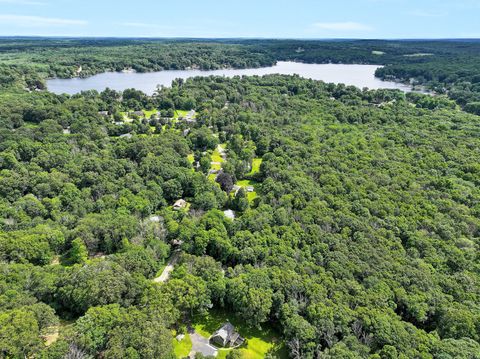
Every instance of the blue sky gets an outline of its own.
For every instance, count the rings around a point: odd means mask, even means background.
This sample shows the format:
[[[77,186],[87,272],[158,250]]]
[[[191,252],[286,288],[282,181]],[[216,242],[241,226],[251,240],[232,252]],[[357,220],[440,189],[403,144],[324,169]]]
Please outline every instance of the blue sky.
[[[480,0],[270,0],[172,0],[166,1],[128,0],[0,0],[0,36],[23,35],[58,36],[105,36],[128,37],[253,37],[276,38],[437,38],[480,37]]]

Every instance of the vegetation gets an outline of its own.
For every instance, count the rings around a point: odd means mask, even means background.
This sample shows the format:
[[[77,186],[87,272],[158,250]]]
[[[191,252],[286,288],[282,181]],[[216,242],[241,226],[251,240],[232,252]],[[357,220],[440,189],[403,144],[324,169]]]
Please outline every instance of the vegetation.
[[[385,65],[375,73],[382,79],[399,81],[422,86],[437,93],[446,94],[469,112],[480,115],[480,42],[474,40],[427,41],[423,40],[409,41],[359,40],[353,41],[261,40],[173,40],[145,39],[133,40],[111,39],[26,39],[5,38],[0,40],[0,89],[14,85],[22,88],[41,89],[45,87],[44,79],[48,77],[84,77],[106,71],[119,71],[132,69],[139,72],[195,68],[207,70],[227,67],[240,68],[269,66],[278,61],[297,61],[309,63],[356,63]],[[191,108],[180,108],[187,111]]]
[[[480,265],[478,256],[480,231],[480,157],[479,116],[462,111],[451,92],[435,96],[389,90],[371,91],[281,75],[235,78],[210,77],[176,81],[151,97],[131,88],[121,93],[107,89],[103,92],[90,91],[71,96],[24,89],[40,89],[46,75],[73,75],[66,70],[79,53],[90,54],[82,65],[90,73],[101,71],[119,60],[119,69],[138,63],[142,70],[156,70],[152,63],[140,60],[153,48],[159,49],[155,56],[167,56],[171,67],[193,66],[187,59],[204,58],[219,66],[246,66],[257,60],[294,59],[299,41],[198,42],[193,48],[185,42],[123,42],[119,39],[100,47],[96,40],[6,40],[0,42],[0,358],[173,358],[189,350],[188,340],[172,342],[172,331],[183,333],[188,324],[208,334],[227,318],[250,340],[247,347],[234,351],[220,351],[226,357],[282,357],[282,346],[291,358],[479,358],[480,348]],[[355,50],[348,41],[336,43],[303,42],[297,60],[322,62],[335,55],[338,61],[358,61],[365,52],[365,62],[401,60],[391,66],[434,66],[443,72],[441,63],[457,55],[470,64],[477,61],[475,43],[468,43],[459,50],[456,42],[409,43],[367,42]],[[175,248],[182,253],[169,279],[159,284],[152,281]],[[226,156],[216,183],[207,177],[218,144],[225,144]],[[146,109],[150,117],[132,116],[131,121],[118,124],[124,113]],[[193,108],[196,112],[196,122],[182,121],[180,114]],[[256,199],[243,187],[232,197],[233,184],[254,187]],[[181,198],[192,206],[176,212],[171,206]],[[224,217],[226,208],[236,210],[235,221]],[[430,52],[432,56],[402,56]],[[46,61],[55,50],[62,54]],[[125,49],[125,57],[113,55]]]
[[[183,358],[188,357],[189,354],[192,348],[192,343],[189,334],[187,333],[183,339],[179,341],[177,339],[173,339],[174,343],[174,353],[176,358]]]
[[[240,358],[251,359],[259,359],[264,358],[269,355],[280,358],[287,358],[285,348],[279,340],[279,335],[272,329],[265,325],[261,328],[252,327],[247,324],[241,319],[230,313],[220,310],[213,310],[207,315],[202,315],[194,316],[193,321],[193,326],[195,331],[206,338],[208,338],[227,321],[231,322],[242,337],[246,339],[247,343],[237,350],[240,354]],[[233,349],[219,349],[218,358],[226,358],[233,351]]]

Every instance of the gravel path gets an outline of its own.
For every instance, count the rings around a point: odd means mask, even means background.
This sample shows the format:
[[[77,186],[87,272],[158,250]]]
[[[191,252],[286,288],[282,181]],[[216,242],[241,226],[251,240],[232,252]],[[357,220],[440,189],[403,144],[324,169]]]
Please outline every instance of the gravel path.
[[[165,282],[169,279],[171,271],[172,272],[174,268],[174,267],[178,260],[180,255],[180,251],[176,250],[173,254],[169,260],[169,261],[159,277],[155,278],[153,281],[157,283]]]

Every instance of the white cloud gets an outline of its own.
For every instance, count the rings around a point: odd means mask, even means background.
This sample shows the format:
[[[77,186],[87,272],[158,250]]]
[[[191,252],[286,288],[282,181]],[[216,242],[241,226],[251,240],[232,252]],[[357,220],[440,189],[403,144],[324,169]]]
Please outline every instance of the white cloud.
[[[0,3],[6,3],[20,5],[47,5],[47,3],[39,1],[21,0],[0,0]]]
[[[374,29],[367,25],[361,23],[355,22],[318,22],[312,25],[316,29],[334,31],[370,31]]]
[[[0,21],[4,24],[8,24],[16,26],[25,27],[31,27],[54,26],[76,26],[85,25],[89,22],[82,20],[65,19],[59,18],[54,18],[34,16],[12,15],[4,15],[0,14]]]
[[[448,15],[444,12],[437,12],[420,10],[416,10],[409,13],[410,15],[420,17],[442,17]]]

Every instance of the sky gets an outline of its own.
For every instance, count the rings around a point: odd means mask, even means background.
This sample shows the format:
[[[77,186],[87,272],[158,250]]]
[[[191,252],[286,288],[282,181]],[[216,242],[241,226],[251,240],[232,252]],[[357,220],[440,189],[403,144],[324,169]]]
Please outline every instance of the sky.
[[[268,0],[155,0],[0,0],[0,36],[75,36],[98,37],[146,37],[249,38],[372,38],[480,38],[480,0]]]

